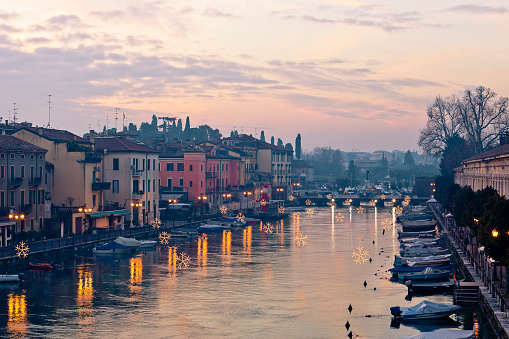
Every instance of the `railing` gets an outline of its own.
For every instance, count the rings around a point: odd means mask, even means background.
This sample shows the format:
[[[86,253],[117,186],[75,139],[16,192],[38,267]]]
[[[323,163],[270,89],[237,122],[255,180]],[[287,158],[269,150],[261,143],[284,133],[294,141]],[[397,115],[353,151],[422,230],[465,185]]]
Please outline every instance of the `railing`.
[[[139,170],[133,169],[132,172],[132,176],[136,176],[134,177],[139,176],[137,177],[142,176],[143,172],[144,172],[143,170]]]
[[[42,178],[40,177],[33,177],[30,181],[29,185],[33,186],[37,186],[41,185],[42,181]]]
[[[15,177],[17,178],[11,178],[10,183],[11,187],[12,186],[18,187],[21,186],[23,182],[23,178],[19,177]]]
[[[94,182],[96,183],[92,183],[92,190],[108,190],[110,189],[111,183],[109,182]]]

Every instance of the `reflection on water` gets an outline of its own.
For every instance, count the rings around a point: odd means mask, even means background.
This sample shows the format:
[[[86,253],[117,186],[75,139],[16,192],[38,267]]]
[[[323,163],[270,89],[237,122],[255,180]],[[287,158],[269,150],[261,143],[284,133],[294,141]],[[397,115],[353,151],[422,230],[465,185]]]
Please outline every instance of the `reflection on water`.
[[[482,337],[486,331],[485,320],[473,313],[476,309],[467,309],[454,320],[414,326],[402,323],[399,328],[391,327],[390,306],[412,306],[425,299],[419,296],[406,301],[407,289],[405,285],[391,281],[387,269],[391,268],[394,256],[399,250],[396,231],[383,233],[378,221],[391,218],[391,209],[367,206],[364,214],[358,214],[350,207],[316,208],[313,215],[293,213],[289,219],[274,223],[274,233],[266,233],[256,225],[193,238],[189,241],[132,256],[68,257],[64,263],[65,269],[52,272],[27,272],[27,281],[22,290],[16,286],[0,289],[0,300],[6,300],[0,311],[0,332],[13,337],[75,337],[112,337],[125,338],[148,337],[161,338],[165,337],[188,338],[203,337],[262,338],[334,338],[346,336],[344,325],[348,320],[353,333],[364,338],[398,338],[416,334],[423,330],[446,328],[474,329]],[[373,260],[361,260],[364,264],[356,264],[351,251],[361,246]],[[433,302],[452,304],[452,295],[438,295],[424,298]],[[179,255],[183,253],[189,254],[191,263],[188,268],[179,268]],[[306,245],[297,248],[294,237],[299,231],[306,236]],[[334,215],[339,212],[346,216],[344,222],[335,222]],[[354,311],[347,311],[351,303]]]
[[[7,332],[13,337],[24,337],[27,335],[29,322],[28,319],[26,297],[23,290],[22,295],[18,295],[11,293],[8,295],[7,304]]]

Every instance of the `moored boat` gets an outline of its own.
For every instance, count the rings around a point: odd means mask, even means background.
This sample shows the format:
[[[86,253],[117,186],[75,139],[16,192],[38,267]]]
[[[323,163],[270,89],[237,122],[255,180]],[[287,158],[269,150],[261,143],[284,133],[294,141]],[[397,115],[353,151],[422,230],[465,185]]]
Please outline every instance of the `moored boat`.
[[[420,272],[427,268],[424,266],[410,267],[412,266],[408,267],[395,267],[388,270],[390,272],[395,276],[396,276],[400,273],[411,272]],[[437,266],[433,268],[435,268],[443,270],[450,270],[452,269],[452,265],[447,265],[443,266]]]
[[[24,273],[21,273],[17,274],[0,274],[0,283],[19,282],[24,280]]]
[[[111,242],[101,246],[98,246],[93,249],[93,252],[97,254],[115,254],[130,253],[134,253],[136,250],[136,248],[131,246],[127,246],[114,241]]]
[[[223,217],[223,222],[230,223],[240,222],[238,221],[241,220],[242,220],[246,223],[251,225],[260,223],[261,221],[261,220],[257,218],[253,218],[245,217],[238,219],[240,218],[234,217]],[[243,221],[239,221],[241,222]]]
[[[402,338],[403,339],[471,339],[475,338],[475,334],[474,330],[467,330],[449,329],[441,330],[429,332],[423,332],[415,335]]]
[[[405,283],[408,289],[409,294],[425,295],[441,293],[448,293],[453,291],[455,282],[454,281],[434,282],[415,282],[411,280],[407,280]]]
[[[53,262],[49,263],[35,263],[29,262],[29,265],[30,269],[39,270],[54,270],[58,268],[61,268],[61,266]]]
[[[448,317],[455,312],[461,308],[461,306],[455,305],[449,305],[436,303],[425,300],[411,307],[398,307],[400,306],[391,307],[391,313],[394,317],[399,318],[403,320],[420,320],[435,319],[439,318]]]
[[[147,248],[154,247],[157,243],[157,241],[153,240],[141,240],[139,248]]]
[[[408,232],[404,232],[401,230],[397,230],[398,236],[399,238],[416,237],[435,236],[433,235],[437,234],[437,230],[435,229],[427,231]]]
[[[431,267],[426,267],[423,271],[419,272],[414,272],[398,273],[398,279],[403,281],[410,280],[429,280],[446,279],[450,277],[451,271],[449,270],[444,270],[438,269]]]
[[[402,258],[400,262],[401,266],[413,266],[411,267],[424,266],[428,267],[435,266],[439,266],[446,265],[450,264],[452,254],[447,254],[445,255],[432,256],[424,257]]]
[[[216,233],[221,232],[226,229],[223,225],[215,224],[208,224],[204,225],[200,225],[202,226],[198,227],[198,231],[200,234],[203,233]]]
[[[405,248],[400,251],[400,255],[403,257],[423,257],[441,255],[449,254],[449,251],[440,247],[429,247],[426,245],[421,245],[421,246]]]

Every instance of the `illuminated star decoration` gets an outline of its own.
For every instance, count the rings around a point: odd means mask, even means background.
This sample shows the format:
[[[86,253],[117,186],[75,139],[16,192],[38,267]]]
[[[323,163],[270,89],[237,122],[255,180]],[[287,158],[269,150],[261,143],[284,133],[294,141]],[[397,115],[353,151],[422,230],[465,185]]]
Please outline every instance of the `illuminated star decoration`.
[[[278,209],[278,213],[280,214],[284,214],[285,212],[285,208],[282,206],[281,205]]]
[[[350,205],[351,203],[352,202],[348,199],[344,201],[345,206],[346,205]]]
[[[410,196],[406,196],[404,200],[402,201],[402,205],[404,206],[408,206],[411,200]]]
[[[372,199],[369,203],[370,206],[375,206],[375,201],[373,200]]]
[[[221,206],[220,207],[220,213],[224,215],[226,214],[228,210],[227,206],[223,205]]]
[[[238,213],[236,217],[236,221],[239,223],[245,223],[245,219],[244,219],[245,217],[243,213]]]
[[[382,194],[381,197],[382,200],[385,200],[386,199],[386,195],[384,194]]]
[[[352,252],[352,257],[354,258],[354,262],[359,264],[363,264],[367,262],[368,260],[369,254],[367,250],[360,246],[358,248]]]
[[[273,233],[274,229],[274,226],[270,223],[264,223],[262,227],[263,231],[267,234],[269,234]]]
[[[395,206],[395,213],[397,214],[401,214],[403,209],[401,206],[397,206],[396,208]]]
[[[392,228],[392,220],[388,218],[382,221],[382,228],[386,230],[388,230]]]
[[[310,217],[314,215],[314,210],[310,208],[306,208],[305,213],[306,211],[306,215]]]
[[[332,194],[328,194],[327,197],[327,199],[331,200],[333,197],[333,195]]]
[[[176,261],[176,267],[179,269],[183,269],[188,268],[191,260],[190,257],[185,254],[186,253],[181,252],[179,256],[177,256]]]
[[[289,201],[293,201],[295,199],[293,195],[290,195],[288,198]]]
[[[295,242],[297,246],[303,246],[307,244],[307,236],[302,233],[303,232],[298,232],[295,237]]]
[[[261,200],[260,201],[260,205],[263,206],[267,205],[267,201],[263,199]]]
[[[336,221],[338,222],[342,222],[344,221],[344,217],[341,213],[337,213],[336,217]]]
[[[162,245],[168,245],[170,240],[171,236],[170,234],[164,231],[158,235],[158,238],[159,240]]]
[[[157,219],[159,218],[154,218],[156,219],[153,219],[151,224],[154,229],[157,229],[161,227],[161,220]]]
[[[15,246],[15,249],[17,257],[22,258],[20,257],[26,258],[28,255],[29,251],[29,247],[22,241],[20,243]]]
[[[307,199],[305,202],[306,205],[309,206],[313,203],[312,202],[310,199]]]
[[[364,212],[364,208],[360,206],[360,207],[357,208],[357,212],[358,214],[362,214]]]

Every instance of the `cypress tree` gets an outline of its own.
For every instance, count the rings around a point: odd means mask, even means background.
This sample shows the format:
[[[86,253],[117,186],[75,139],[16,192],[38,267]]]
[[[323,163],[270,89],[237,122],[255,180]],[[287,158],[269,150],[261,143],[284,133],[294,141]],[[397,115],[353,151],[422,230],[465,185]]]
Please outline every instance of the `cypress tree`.
[[[263,130],[262,129],[260,136],[260,141],[265,142],[265,135]]]
[[[296,139],[295,144],[295,155],[298,160],[302,159],[301,158],[301,137],[300,133],[299,133]]]

